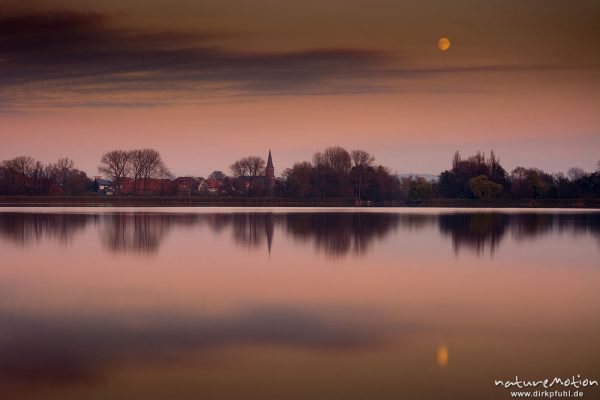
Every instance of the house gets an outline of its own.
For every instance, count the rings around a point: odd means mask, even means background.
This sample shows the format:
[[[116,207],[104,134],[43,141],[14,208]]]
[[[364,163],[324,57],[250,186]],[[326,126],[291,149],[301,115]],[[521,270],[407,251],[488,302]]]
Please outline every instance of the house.
[[[99,177],[94,177],[93,188],[93,190],[99,193],[103,193],[108,195],[112,195],[114,193],[113,182],[109,180],[103,179]]]
[[[242,186],[245,190],[249,189],[252,182],[253,189],[259,188],[266,191],[270,193],[274,187],[275,181],[275,173],[274,166],[272,158],[271,150],[269,150],[267,164],[265,168],[265,175],[259,176],[242,176],[238,178]]]
[[[159,195],[166,195],[173,194],[174,190],[174,183],[169,179],[158,179],[150,178],[146,179],[142,178],[136,181],[131,178],[124,178],[121,183],[120,188],[120,193],[123,194],[152,195],[156,196]]]
[[[183,196],[190,196],[191,194],[195,194],[198,190],[200,183],[198,179],[191,177],[178,177],[172,181],[174,188],[175,194]]]
[[[212,195],[219,195],[223,193],[224,189],[224,183],[225,179],[207,178],[201,182],[198,188],[198,191],[203,194]]]

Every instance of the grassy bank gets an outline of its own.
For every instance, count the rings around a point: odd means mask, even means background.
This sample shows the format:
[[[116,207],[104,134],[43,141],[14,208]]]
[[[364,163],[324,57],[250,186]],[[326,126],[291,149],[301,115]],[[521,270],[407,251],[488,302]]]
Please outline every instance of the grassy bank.
[[[557,199],[523,200],[504,199],[496,200],[482,200],[438,198],[416,203],[400,202],[374,203],[360,202],[353,199],[302,199],[268,198],[214,197],[202,197],[198,196],[188,197],[142,197],[120,196],[88,195],[84,196],[0,196],[0,206],[6,207],[11,206],[84,206],[88,207],[93,206],[104,207],[109,206],[168,207],[187,207],[191,206],[206,207],[346,207],[358,206],[373,207],[441,207],[528,208],[600,208],[600,199]]]

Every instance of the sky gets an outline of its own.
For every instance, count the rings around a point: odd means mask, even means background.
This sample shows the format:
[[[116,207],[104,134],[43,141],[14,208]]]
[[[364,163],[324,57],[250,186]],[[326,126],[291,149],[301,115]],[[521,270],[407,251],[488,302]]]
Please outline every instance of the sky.
[[[277,175],[295,162],[311,159],[313,153],[333,144],[374,153],[377,162],[399,173],[437,173],[450,167],[452,155],[458,149],[464,156],[493,149],[507,171],[519,166],[538,167],[554,173],[576,166],[592,172],[600,158],[600,0],[492,0],[488,1],[308,0],[299,3],[276,0],[90,0],[10,1],[0,2],[0,160],[26,154],[48,163],[66,155],[90,175],[96,175],[100,156],[111,149],[157,148],[174,175],[207,176],[213,169],[228,172],[230,164],[246,154],[266,157],[271,148]],[[449,37],[451,48],[440,52],[438,38]]]

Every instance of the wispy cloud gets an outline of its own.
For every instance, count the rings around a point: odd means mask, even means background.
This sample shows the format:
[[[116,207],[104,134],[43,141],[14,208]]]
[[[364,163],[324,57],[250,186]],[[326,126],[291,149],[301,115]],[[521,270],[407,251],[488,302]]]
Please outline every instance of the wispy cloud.
[[[120,94],[160,91],[184,91],[207,87],[214,92],[234,91],[238,93],[253,92],[305,91],[334,89],[339,86],[339,81],[353,81],[371,73],[379,65],[385,62],[386,56],[379,52],[367,49],[313,49],[289,52],[256,52],[232,50],[216,44],[216,39],[222,37],[220,33],[204,32],[198,33],[118,29],[111,26],[109,17],[98,13],[64,10],[15,12],[0,18],[0,89],[4,91],[4,97],[17,101],[24,94],[38,91],[104,94]]]
[[[323,95],[390,91],[390,87],[384,84],[384,79],[414,79],[449,73],[536,70],[563,68],[556,65],[492,65],[436,68],[426,67],[408,67],[410,60],[405,60],[400,67],[398,58],[392,54],[368,48],[312,48],[299,51],[270,52],[233,49],[223,44],[230,35],[222,32],[185,32],[121,28],[107,14],[61,9],[4,9],[0,8],[0,109],[12,108],[51,107],[151,106],[181,103],[215,97],[222,99],[257,94]]]

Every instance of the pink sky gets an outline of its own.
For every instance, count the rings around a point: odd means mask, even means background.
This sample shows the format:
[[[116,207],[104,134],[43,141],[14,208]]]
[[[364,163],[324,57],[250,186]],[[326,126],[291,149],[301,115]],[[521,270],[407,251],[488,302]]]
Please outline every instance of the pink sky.
[[[536,166],[554,173],[576,166],[593,171],[600,157],[600,47],[597,42],[600,6],[597,2],[575,1],[568,4],[540,2],[488,2],[475,5],[463,0],[450,6],[431,1],[411,3],[340,1],[290,4],[264,0],[249,5],[239,0],[226,3],[210,1],[134,2],[61,0],[50,4],[39,1],[27,8],[17,5],[0,7],[0,160],[27,153],[47,163],[65,155],[74,158],[77,167],[94,176],[102,153],[116,148],[152,147],[158,149],[175,175],[206,175],[217,168],[226,172],[236,158],[249,154],[265,156],[271,147],[277,174],[297,161],[306,160],[316,151],[330,145],[366,149],[374,154],[378,162],[397,172],[438,173],[449,166],[454,150],[467,154],[494,149],[508,171],[517,166]],[[443,54],[435,45],[442,34],[451,38],[453,47]]]

